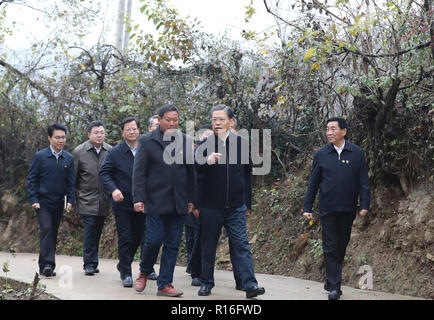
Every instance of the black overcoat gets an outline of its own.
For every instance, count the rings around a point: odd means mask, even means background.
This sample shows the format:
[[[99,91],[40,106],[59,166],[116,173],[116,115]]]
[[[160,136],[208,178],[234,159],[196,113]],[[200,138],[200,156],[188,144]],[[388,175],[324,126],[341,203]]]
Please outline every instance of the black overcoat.
[[[175,139],[171,141],[163,141],[163,133],[159,127],[150,134],[142,135],[139,139],[138,146],[134,162],[132,183],[133,203],[141,202],[145,202],[145,213],[150,214],[188,214],[188,202],[195,203],[196,199],[195,192],[195,174],[193,154],[193,141],[180,131],[176,131]]]

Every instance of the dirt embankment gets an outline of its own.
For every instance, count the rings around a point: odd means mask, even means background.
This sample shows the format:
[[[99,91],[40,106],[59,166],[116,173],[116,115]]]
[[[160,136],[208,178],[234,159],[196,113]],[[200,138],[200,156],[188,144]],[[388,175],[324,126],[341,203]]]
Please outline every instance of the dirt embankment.
[[[343,284],[352,287],[371,288],[375,290],[434,299],[434,200],[429,187],[420,187],[405,197],[393,188],[383,187],[372,190],[371,212],[365,217],[357,216],[353,226],[352,235],[347,251],[343,269]],[[249,236],[256,272],[289,276],[318,281],[325,281],[325,271],[322,253],[321,226],[318,218],[311,227],[302,216],[302,204],[307,184],[306,176],[291,177],[280,184],[278,180],[272,188],[265,188],[257,191],[255,212],[248,219]],[[221,268],[230,269],[229,258],[228,239],[224,236],[221,240],[217,261]],[[367,278],[372,274],[372,286]]]

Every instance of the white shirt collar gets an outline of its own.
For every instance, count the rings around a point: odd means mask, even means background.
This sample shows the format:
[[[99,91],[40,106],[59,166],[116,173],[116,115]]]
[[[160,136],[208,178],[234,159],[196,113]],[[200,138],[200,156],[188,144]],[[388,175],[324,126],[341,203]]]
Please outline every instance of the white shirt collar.
[[[333,145],[336,150],[338,153],[340,155],[345,146],[345,140],[343,144],[340,148],[335,145]]]
[[[57,159],[62,155],[62,151],[61,149],[59,153],[57,153],[55,152],[51,145],[50,144],[50,148],[52,152],[52,153],[56,158]]]

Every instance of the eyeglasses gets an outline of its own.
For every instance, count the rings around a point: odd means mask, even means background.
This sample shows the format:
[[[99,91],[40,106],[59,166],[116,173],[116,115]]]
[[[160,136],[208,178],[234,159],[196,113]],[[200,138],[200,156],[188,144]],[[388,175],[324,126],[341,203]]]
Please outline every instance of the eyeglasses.
[[[91,134],[96,135],[105,135],[105,131],[92,131]]]
[[[219,122],[222,123],[227,121],[229,119],[221,118],[213,118],[211,119],[213,123]]]

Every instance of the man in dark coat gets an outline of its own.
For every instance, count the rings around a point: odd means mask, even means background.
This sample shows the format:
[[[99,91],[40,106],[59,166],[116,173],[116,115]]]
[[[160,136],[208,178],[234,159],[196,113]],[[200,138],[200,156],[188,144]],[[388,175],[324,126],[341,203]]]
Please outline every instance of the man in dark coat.
[[[65,145],[66,137],[66,128],[64,125],[55,123],[48,127],[48,138],[50,146],[36,153],[32,159],[27,178],[27,190],[29,199],[31,206],[35,209],[40,228],[40,251],[38,263],[39,265],[39,273],[49,277],[55,275],[55,255],[58,230],[63,213],[64,205],[67,211],[70,211],[75,201],[74,178],[74,164],[72,155],[63,149]]]
[[[195,198],[195,178],[193,160],[187,157],[193,157],[193,142],[178,130],[178,111],[176,107],[171,105],[166,105],[159,109],[160,126],[149,135],[143,135],[139,140],[139,144],[134,163],[133,174],[133,199],[135,211],[146,213],[146,230],[139,276],[135,283],[135,289],[139,292],[143,291],[146,285],[147,275],[151,273],[161,246],[163,244],[159,274],[157,281],[158,290],[157,295],[174,297],[184,294],[172,286],[173,276],[186,215],[193,210]]]
[[[324,286],[325,290],[330,291],[329,300],[338,300],[342,294],[341,287],[342,264],[345,256],[346,248],[350,240],[352,224],[356,216],[357,201],[360,194],[360,215],[365,216],[368,212],[370,201],[370,193],[368,171],[363,152],[361,148],[345,140],[347,132],[347,123],[343,118],[334,117],[327,120],[326,133],[329,144],[318,150],[314,156],[312,171],[307,192],[304,201],[304,216],[308,219],[312,219],[312,208],[318,189],[320,188],[319,210],[322,227],[322,241],[326,272],[326,282]]]
[[[76,147],[73,151],[75,171],[76,171],[75,185],[77,194],[77,209],[83,222],[84,227],[83,240],[83,266],[85,274],[89,276],[99,273],[98,264],[98,251],[100,238],[104,224],[105,218],[109,213],[110,205],[110,197],[103,191],[103,187],[99,179],[99,170],[103,163],[107,152],[111,149],[110,145],[104,142],[105,138],[105,129],[103,123],[99,121],[92,121],[88,126],[88,140]]]
[[[133,285],[131,265],[136,252],[142,241],[144,235],[145,223],[145,215],[134,210],[132,194],[132,176],[134,160],[138,144],[139,133],[139,121],[133,117],[127,117],[122,120],[121,125],[121,131],[124,139],[121,143],[109,150],[102,166],[99,172],[100,179],[106,193],[111,196],[118,238],[118,250],[119,262],[117,266],[124,287],[132,287]]]
[[[221,233],[222,225],[226,229],[233,249],[234,263],[239,269],[242,285],[246,292],[246,297],[251,298],[265,293],[264,287],[259,287],[255,277],[250,248],[247,235],[246,214],[251,211],[252,188],[252,164],[248,144],[244,139],[230,131],[230,126],[233,115],[232,109],[224,105],[219,105],[211,109],[212,123],[214,134],[199,144],[196,150],[196,168],[203,187],[198,203],[201,207],[196,209],[195,214],[199,211],[200,217],[201,244],[202,260],[201,287],[198,293],[201,297],[209,295],[214,285],[214,268],[217,244]]]

